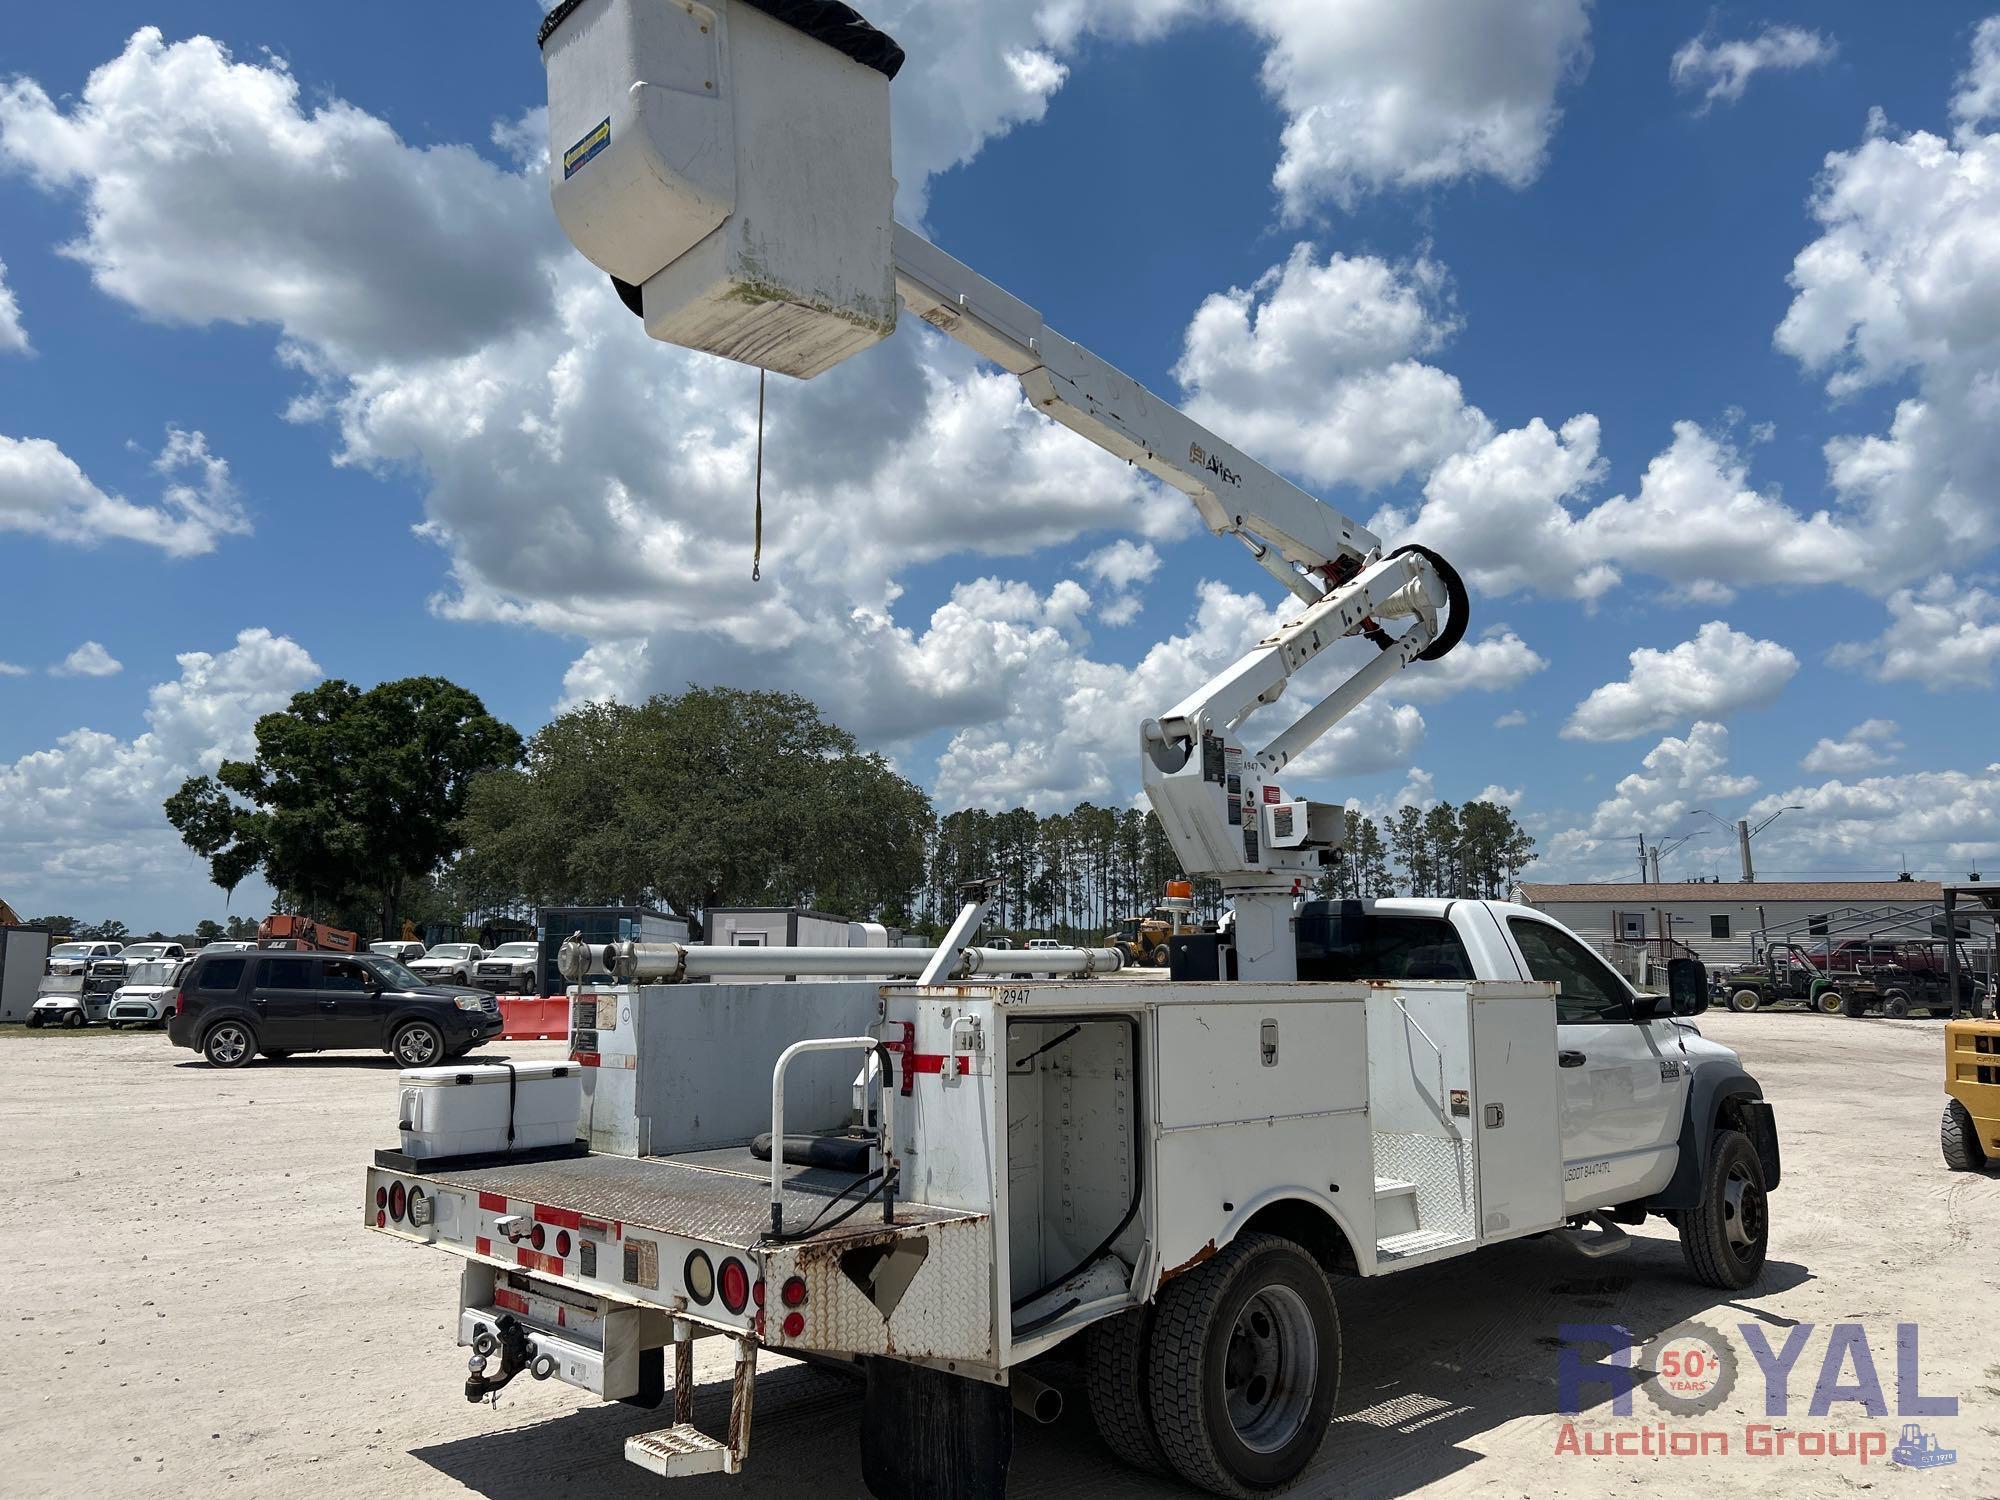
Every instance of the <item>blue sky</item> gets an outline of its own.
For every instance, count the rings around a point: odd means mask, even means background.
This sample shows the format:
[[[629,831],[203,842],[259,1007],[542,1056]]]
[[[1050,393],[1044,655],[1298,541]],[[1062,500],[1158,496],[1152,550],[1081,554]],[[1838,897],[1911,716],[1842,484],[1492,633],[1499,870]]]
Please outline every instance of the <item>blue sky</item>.
[[[2000,852],[1992,670],[2000,649],[1991,396],[2000,334],[2000,33],[1973,7],[1589,7],[1576,0],[1390,6],[1387,0],[1114,0],[1058,6],[891,1],[870,10],[911,52],[895,94],[900,211],[1051,321],[1346,511],[1445,550],[1475,584],[1475,640],[1452,675],[1378,697],[1310,767],[1310,792],[1385,812],[1399,800],[1505,795],[1542,842],[1545,875],[1623,874],[1631,837],[1803,803],[1760,840],[1763,875],[1960,874]],[[773,383],[766,583],[748,581],[748,373],[648,343],[554,230],[540,181],[535,5],[313,8],[193,3],[16,17],[0,69],[0,555],[7,559],[0,674],[0,892],[17,907],[174,925],[223,908],[156,814],[163,788],[245,746],[250,721],[317,677],[452,676],[527,731],[568,700],[711,680],[806,690],[950,805],[1129,798],[1136,726],[1254,640],[1278,602],[1241,550],[1196,531],[1187,506],[1021,411],[1010,386],[916,329],[808,386]],[[1720,835],[1688,845],[1668,871],[1733,874]]]

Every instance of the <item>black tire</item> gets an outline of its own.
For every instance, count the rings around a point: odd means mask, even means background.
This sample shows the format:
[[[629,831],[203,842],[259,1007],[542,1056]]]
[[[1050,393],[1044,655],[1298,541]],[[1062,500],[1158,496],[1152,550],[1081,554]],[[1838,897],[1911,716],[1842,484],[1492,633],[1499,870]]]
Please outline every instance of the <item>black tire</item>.
[[[1760,1008],[1762,997],[1758,991],[1746,987],[1735,990],[1729,997],[1729,1006],[1731,1010],[1741,1013],[1753,1012]]]
[[[234,1068],[243,1066],[255,1056],[257,1050],[254,1032],[246,1022],[229,1019],[214,1023],[203,1035],[202,1044],[203,1055],[211,1065],[221,1068]]]
[[[64,1011],[61,1024],[64,1029],[80,1029],[85,1026],[87,1018],[81,1009]]]
[[[1086,1388],[1094,1425],[1105,1444],[1124,1464],[1149,1473],[1169,1477],[1173,1470],[1156,1434],[1151,1412],[1148,1387],[1153,1310],[1148,1305],[1094,1324],[1086,1336],[1085,1357]]]
[[[31,1009],[26,1018],[24,1023],[27,1029],[41,1029],[43,1024],[42,1012]]]
[[[1338,1392],[1341,1365],[1339,1320],[1330,1284],[1321,1266],[1298,1245],[1276,1236],[1247,1233],[1201,1266],[1169,1282],[1156,1298],[1147,1383],[1156,1434],[1174,1471],[1195,1487],[1238,1499],[1284,1489],[1299,1478],[1325,1439]]]
[[[1866,1013],[1867,1002],[1862,992],[1849,990],[1842,995],[1842,1014],[1850,1019],[1861,1019]]]
[[[1844,1012],[1844,999],[1839,991],[1831,987],[1827,987],[1820,990],[1810,1002],[1815,1010],[1826,1015],[1838,1015]]]
[[[1954,1098],[1948,1099],[1941,1123],[1941,1150],[1948,1169],[1954,1171],[1984,1171],[1988,1159],[1973,1120],[1963,1104]]]
[[[1761,1162],[1747,1135],[1739,1131],[1727,1129],[1717,1131],[1697,1206],[1682,1213],[1678,1226],[1686,1264],[1697,1279],[1710,1286],[1739,1291],[1755,1283],[1763,1268],[1768,1246],[1768,1205]]]
[[[433,1023],[426,1021],[412,1021],[399,1028],[392,1039],[389,1050],[391,1055],[403,1068],[418,1068],[442,1064],[446,1059],[446,1047],[441,1030]]]
[[[1911,1004],[1907,994],[1901,991],[1890,991],[1885,994],[1882,1004],[1882,1012],[1884,1016],[1894,1018],[1907,1018],[1911,1012]]]

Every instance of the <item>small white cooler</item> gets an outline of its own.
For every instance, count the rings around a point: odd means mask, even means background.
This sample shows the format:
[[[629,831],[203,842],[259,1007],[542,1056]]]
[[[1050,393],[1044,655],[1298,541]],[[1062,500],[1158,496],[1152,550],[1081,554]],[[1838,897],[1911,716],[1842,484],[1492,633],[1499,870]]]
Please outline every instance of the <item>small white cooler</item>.
[[[575,1062],[547,1062],[510,1065],[449,1066],[407,1070],[400,1073],[399,1119],[403,1154],[414,1161],[541,1150],[572,1145],[576,1141],[582,1108],[581,1069]]]

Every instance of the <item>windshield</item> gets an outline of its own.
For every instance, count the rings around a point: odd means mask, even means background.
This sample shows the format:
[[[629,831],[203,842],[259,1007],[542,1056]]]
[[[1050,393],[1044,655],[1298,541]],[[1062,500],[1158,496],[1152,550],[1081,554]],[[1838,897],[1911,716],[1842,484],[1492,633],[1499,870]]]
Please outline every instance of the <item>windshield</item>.
[[[536,944],[527,942],[504,944],[488,957],[512,959],[533,959],[536,955]]]
[[[412,989],[425,987],[429,982],[395,960],[371,953],[358,959],[361,964],[383,981],[386,986],[396,989]]]
[[[57,946],[50,951],[50,958],[79,958],[88,956],[91,950],[91,945],[84,943],[64,943]]]
[[[474,951],[472,945],[446,944],[430,949],[427,958],[462,959],[471,957]]]
[[[168,945],[161,943],[148,943],[125,947],[121,956],[132,960],[145,960],[157,958],[165,955]]]

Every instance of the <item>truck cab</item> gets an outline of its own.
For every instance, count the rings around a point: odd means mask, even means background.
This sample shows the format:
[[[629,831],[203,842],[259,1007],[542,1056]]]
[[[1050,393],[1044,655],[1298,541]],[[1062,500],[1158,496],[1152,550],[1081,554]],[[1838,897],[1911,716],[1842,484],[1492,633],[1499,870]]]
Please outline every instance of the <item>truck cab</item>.
[[[1335,980],[1530,980],[1554,984],[1565,1207],[1572,1213],[1643,1202],[1668,1188],[1681,1168],[1684,1128],[1695,1103],[1711,1110],[1718,1099],[1761,1100],[1761,1092],[1732,1050],[1704,1038],[1690,1020],[1673,1014],[1665,998],[1636,989],[1575,934],[1532,907],[1497,901],[1414,899],[1306,903],[1298,918],[1299,978]],[[1770,1137],[1766,1177],[1775,1185],[1777,1163],[1775,1135]]]

